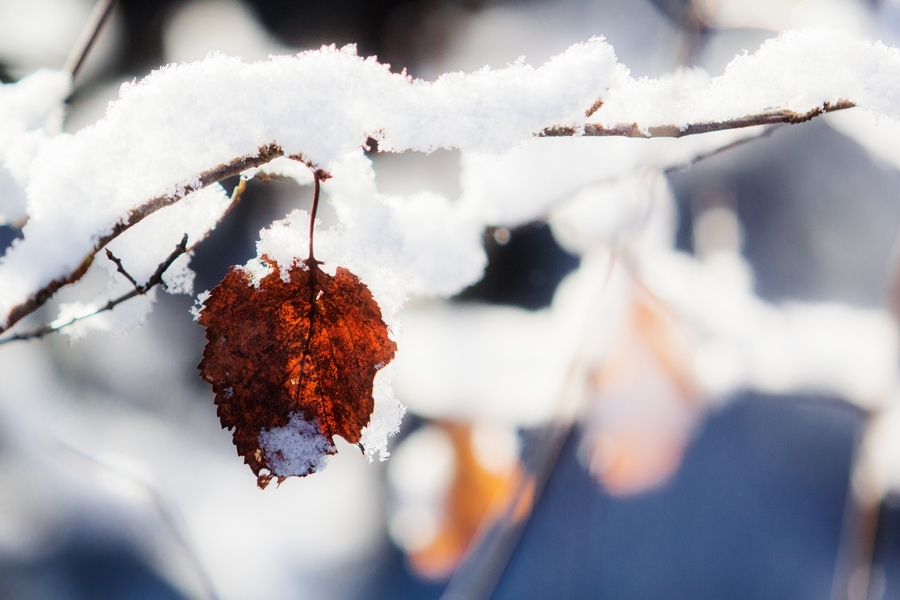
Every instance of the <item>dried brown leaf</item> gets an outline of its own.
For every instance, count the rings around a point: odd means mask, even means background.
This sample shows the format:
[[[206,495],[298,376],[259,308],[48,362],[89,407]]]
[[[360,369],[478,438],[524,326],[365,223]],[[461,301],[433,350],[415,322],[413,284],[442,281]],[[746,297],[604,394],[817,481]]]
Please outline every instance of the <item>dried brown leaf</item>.
[[[265,487],[274,476],[280,482],[289,476],[304,476],[323,468],[327,455],[336,453],[332,437],[338,435],[351,443],[358,443],[374,409],[373,381],[377,371],[393,359],[396,348],[370,291],[355,275],[340,266],[333,277],[321,270],[314,258],[299,262],[288,270],[284,279],[275,262],[263,257],[272,270],[254,286],[247,271],[234,267],[211,292],[198,321],[206,327],[207,344],[199,367],[203,378],[212,384],[222,426],[234,430],[233,440],[239,453],[257,476],[260,487]]]

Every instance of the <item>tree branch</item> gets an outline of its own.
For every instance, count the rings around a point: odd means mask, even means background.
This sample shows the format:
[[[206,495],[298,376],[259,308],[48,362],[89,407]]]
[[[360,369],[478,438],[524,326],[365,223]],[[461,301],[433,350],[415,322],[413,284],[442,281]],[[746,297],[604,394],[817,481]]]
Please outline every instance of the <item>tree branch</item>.
[[[157,285],[161,284],[165,286],[162,277],[165,272],[174,262],[177,258],[188,251],[187,246],[188,235],[185,234],[181,241],[172,252],[157,268],[144,285],[138,285],[130,274],[125,271],[120,260],[113,256],[107,251],[112,261],[117,265],[117,269],[134,285],[134,289],[123,295],[109,301],[104,305],[86,314],[79,315],[61,323],[55,321],[28,332],[17,334],[1,340],[0,345],[15,341],[34,339],[40,339],[51,333],[56,332],[79,321],[113,309],[120,304],[139,295],[144,295]]]
[[[771,125],[780,123],[799,124],[826,113],[856,107],[855,103],[848,100],[840,100],[835,103],[826,102],[821,106],[804,113],[799,113],[789,110],[774,110],[719,122],[693,123],[682,127],[673,125],[650,126],[644,131],[637,123],[617,125],[611,129],[597,124],[586,124],[582,129],[566,126],[555,126],[544,129],[538,137],[565,137],[574,136],[597,137],[625,137],[649,139],[662,137],[675,138],[698,134],[763,125]]]
[[[157,284],[161,284],[165,287],[162,276],[175,260],[182,254],[191,252],[204,240],[210,235],[208,231],[202,238],[195,241],[191,246],[187,247],[187,233],[173,253],[160,264],[152,277],[142,286],[137,284],[133,277],[125,270],[120,259],[116,257],[107,249],[107,255],[111,261],[115,263],[118,271],[130,281],[135,289],[115,299],[109,301],[103,306],[89,313],[80,315],[62,323],[53,322],[28,332],[14,335],[8,338],[0,339],[0,345],[14,341],[41,338],[51,333],[59,331],[79,321],[113,309],[118,305],[138,295],[144,295]],[[230,204],[222,215],[223,219],[239,202],[246,188],[247,180],[241,178],[237,186],[233,189]]]
[[[284,154],[282,148],[274,143],[260,147],[258,154],[241,157],[203,172],[199,177],[199,184],[186,186],[179,193],[154,198],[131,211],[127,218],[115,225],[109,233],[99,238],[91,251],[77,268],[67,275],[55,279],[29,297],[27,301],[15,307],[9,312],[5,326],[0,326],[0,335],[20,320],[44,304],[61,288],[77,281],[84,276],[94,259],[95,254],[123,232],[158,210],[176,203],[190,193],[236,175],[248,169],[260,166]],[[537,135],[542,137],[584,136],[591,137],[605,137],[614,136],[640,138],[666,137],[675,138],[704,133],[762,125],[785,123],[795,124],[805,122],[826,113],[853,107],[855,103],[848,100],[840,100],[835,103],[826,102],[821,106],[805,113],[786,110],[775,110],[720,122],[696,123],[681,127],[673,125],[651,126],[644,132],[636,123],[608,128],[595,124],[587,124],[582,129],[571,127],[557,126],[546,128]],[[292,155],[290,158],[306,163],[311,169],[316,170],[302,155]],[[328,174],[323,172],[322,179],[328,178]]]
[[[109,233],[99,238],[90,252],[76,268],[70,273],[55,279],[30,296],[28,300],[12,309],[8,314],[6,326],[0,326],[0,334],[4,333],[16,323],[42,306],[60,289],[81,279],[93,262],[97,252],[128,229],[158,210],[174,204],[191,193],[228,178],[238,175],[245,170],[263,165],[284,154],[282,148],[274,143],[259,148],[258,154],[241,157],[203,172],[199,177],[199,184],[186,186],[174,194],[156,197],[137,207],[130,212],[127,218],[115,225]],[[289,158],[306,162],[301,155],[293,155]]]
[[[65,62],[63,70],[69,72],[74,79],[82,67],[87,56],[100,34],[104,25],[112,13],[117,0],[97,0],[93,9],[76,43]]]

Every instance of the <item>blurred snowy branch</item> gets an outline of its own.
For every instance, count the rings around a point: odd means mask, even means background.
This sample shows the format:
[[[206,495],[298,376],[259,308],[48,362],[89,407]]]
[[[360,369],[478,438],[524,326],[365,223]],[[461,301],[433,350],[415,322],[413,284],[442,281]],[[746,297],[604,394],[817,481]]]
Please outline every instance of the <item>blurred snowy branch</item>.
[[[826,102],[821,106],[802,114],[789,110],[774,110],[723,121],[692,123],[683,126],[671,125],[659,125],[648,127],[645,132],[638,123],[623,125],[608,128],[601,125],[585,124],[582,131],[573,128],[553,127],[546,129],[539,134],[543,137],[558,137],[580,135],[588,137],[595,136],[601,137],[617,136],[647,139],[657,137],[679,138],[685,136],[749,127],[779,124],[800,124],[827,113],[855,107],[853,102],[841,100],[833,104]]]

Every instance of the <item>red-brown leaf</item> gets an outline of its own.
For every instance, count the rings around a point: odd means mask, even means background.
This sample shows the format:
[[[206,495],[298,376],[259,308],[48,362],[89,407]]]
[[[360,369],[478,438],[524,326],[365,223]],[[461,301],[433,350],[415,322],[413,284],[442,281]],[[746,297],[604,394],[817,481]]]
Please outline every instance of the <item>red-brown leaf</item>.
[[[203,378],[212,384],[222,426],[234,430],[233,439],[239,453],[257,476],[260,487],[265,487],[273,477],[304,476],[321,468],[327,455],[334,454],[333,435],[356,444],[373,411],[373,380],[376,372],[393,358],[396,348],[369,289],[354,275],[340,266],[333,277],[318,268],[316,261],[304,261],[288,269],[286,283],[277,266],[265,258],[273,270],[254,287],[247,272],[233,267],[206,300],[198,322],[206,327],[207,344],[199,367]]]

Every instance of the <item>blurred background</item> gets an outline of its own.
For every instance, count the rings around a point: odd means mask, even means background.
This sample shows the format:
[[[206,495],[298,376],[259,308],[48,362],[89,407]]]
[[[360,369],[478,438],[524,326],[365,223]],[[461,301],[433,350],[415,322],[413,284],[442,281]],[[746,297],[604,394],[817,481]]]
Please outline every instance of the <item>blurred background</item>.
[[[70,345],[63,335],[0,347],[0,597],[14,599],[347,598],[440,598],[472,540],[481,540],[447,592],[451,598],[496,585],[492,598],[876,599],[900,597],[900,501],[887,484],[873,492],[858,464],[875,412],[834,394],[798,393],[787,396],[737,390],[718,396],[696,390],[666,312],[640,295],[609,360],[612,365],[590,382],[598,395],[626,399],[589,408],[574,427],[552,425],[553,392],[541,404],[494,410],[477,393],[443,405],[418,392],[416,376],[398,367],[397,395],[410,409],[387,462],[368,464],[346,443],[321,474],[260,492],[217,421],[210,388],[196,375],[205,337],[189,313],[193,298],[161,295],[146,325],[121,335],[95,335]],[[120,0],[77,78],[63,129],[72,133],[100,119],[121,85],[167,63],[200,60],[213,50],[252,61],[330,44],[356,43],[359,51],[419,78],[433,79],[443,72],[503,66],[522,56],[535,65],[591,36],[604,35],[633,75],[653,77],[691,65],[718,76],[732,57],[789,28],[826,24],[894,45],[900,42],[900,3],[883,0],[334,0],[330,2],[207,0]],[[900,172],[822,119],[777,129],[765,137],[666,175],[677,204],[677,248],[698,258],[724,248],[748,260],[755,293],[767,302],[842,302],[858,308],[890,309],[900,208]],[[513,312],[479,312],[482,331],[470,344],[506,334],[499,320],[523,321],[549,312],[558,284],[579,266],[579,257],[560,247],[546,222],[490,230],[483,237],[489,261],[484,279],[448,302],[412,302],[405,326],[416,350],[447,341],[434,319],[461,306]],[[0,0],[0,79],[10,83],[41,67],[60,68],[92,11],[91,0]],[[309,202],[311,190],[277,180],[252,181],[241,203],[194,253],[195,293],[214,287],[230,266],[253,258],[260,228]],[[380,154],[372,150],[380,192],[401,195],[427,190],[459,198],[460,154]],[[2,226],[0,247],[8,246],[18,230]],[[671,398],[644,382],[670,381]],[[52,306],[31,323],[53,320]]]

